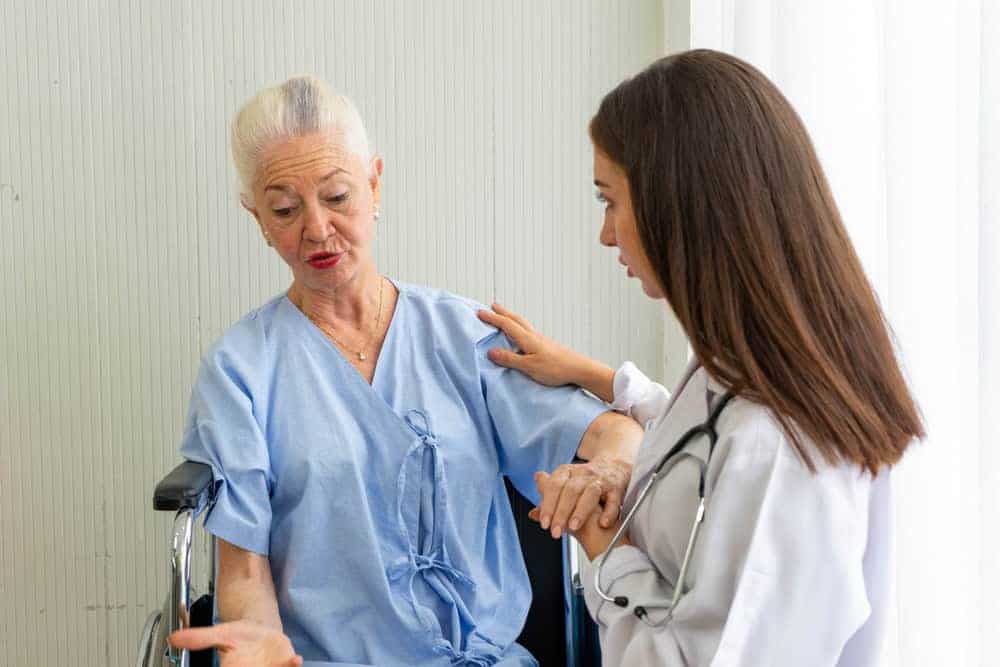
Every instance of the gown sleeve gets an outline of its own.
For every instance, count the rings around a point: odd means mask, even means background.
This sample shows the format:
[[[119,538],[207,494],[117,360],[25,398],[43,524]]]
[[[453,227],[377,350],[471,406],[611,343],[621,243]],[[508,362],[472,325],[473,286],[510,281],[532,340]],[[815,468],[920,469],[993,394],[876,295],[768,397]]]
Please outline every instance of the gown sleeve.
[[[653,564],[667,559],[662,530],[670,513],[663,496],[650,495],[652,505],[644,536],[647,552],[629,544],[612,550],[601,573],[601,584],[610,596],[628,596],[628,605],[624,608],[600,599],[594,587],[595,566],[601,557],[584,567],[582,574],[588,608],[600,627],[605,665],[637,664],[739,666],[790,665],[835,665],[846,643],[871,613],[861,566],[866,543],[867,490],[871,484],[857,469],[829,468],[812,475],[791,452],[783,451],[770,458],[759,456],[761,445],[752,438],[734,444],[708,500],[705,519],[692,562],[689,589],[680,599],[671,619],[666,612],[675,586]],[[637,604],[647,610],[641,619],[636,612]]]
[[[271,518],[270,492],[272,482],[269,455],[265,439],[254,413],[254,405],[247,385],[245,372],[240,372],[239,364],[218,349],[209,355],[202,363],[193,391],[180,453],[185,459],[208,464],[212,469],[214,481],[214,499],[208,509],[205,525],[209,532],[243,549],[263,555],[268,555]]]
[[[670,396],[668,390],[662,385],[651,380],[630,361],[626,361],[615,373],[613,383],[614,400],[612,404],[612,408],[635,419],[639,424],[646,428],[666,411]]]
[[[527,499],[537,504],[540,500],[534,481],[536,471],[552,472],[558,466],[572,461],[584,434],[594,419],[610,409],[605,403],[574,387],[549,387],[536,383],[521,372],[497,366],[485,354],[492,348],[515,349],[504,334],[496,332],[477,342],[476,356],[482,388],[494,429],[501,470]]]

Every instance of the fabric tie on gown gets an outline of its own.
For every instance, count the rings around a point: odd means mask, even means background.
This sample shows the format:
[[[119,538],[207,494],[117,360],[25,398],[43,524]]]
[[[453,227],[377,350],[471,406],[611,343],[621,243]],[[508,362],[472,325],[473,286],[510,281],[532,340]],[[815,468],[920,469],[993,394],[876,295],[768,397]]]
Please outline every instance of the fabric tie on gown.
[[[472,649],[465,651],[457,651],[451,643],[443,639],[439,639],[435,641],[433,649],[435,653],[446,656],[451,660],[451,664],[456,666],[471,667],[491,667],[498,662],[498,656],[489,654],[484,654]]]
[[[442,600],[454,609],[460,620],[461,635],[475,645],[463,650],[456,649],[455,643],[441,636],[434,640],[433,651],[450,659],[452,665],[466,665],[472,667],[489,667],[498,661],[503,649],[479,634],[464,601],[449,587],[434,581],[436,573],[475,591],[476,585],[469,575],[456,568],[450,561],[444,542],[444,534],[449,515],[446,478],[438,441],[432,429],[429,417],[420,410],[410,410],[405,417],[405,421],[418,437],[404,456],[397,482],[397,519],[401,536],[407,547],[407,554],[393,561],[387,572],[390,581],[398,581],[407,577],[413,605],[418,618],[430,627],[439,632],[436,619],[419,606],[412,592],[414,578],[418,575],[424,577],[428,585]],[[429,458],[432,472],[433,503],[429,526],[424,526],[431,539],[419,540],[419,527],[415,535],[408,526],[405,514],[407,500],[411,499],[407,494],[407,482],[420,484],[422,502],[425,455]]]
[[[440,570],[455,580],[466,584],[470,589],[475,590],[475,583],[467,576],[459,570],[451,566],[446,562],[435,557],[417,553],[411,551],[408,557],[401,557],[393,562],[389,569],[389,577],[390,581],[396,581],[408,574],[412,575],[427,570]]]

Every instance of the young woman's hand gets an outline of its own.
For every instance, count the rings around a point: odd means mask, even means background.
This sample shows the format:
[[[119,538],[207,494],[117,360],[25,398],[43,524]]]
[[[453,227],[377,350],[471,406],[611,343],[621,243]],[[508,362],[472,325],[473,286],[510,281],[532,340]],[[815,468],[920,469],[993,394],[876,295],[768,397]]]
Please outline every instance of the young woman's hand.
[[[528,320],[498,304],[493,304],[493,310],[480,310],[478,314],[481,320],[503,331],[512,342],[519,348],[520,352],[494,348],[488,352],[490,360],[498,365],[520,371],[539,383],[548,386],[560,386],[570,384],[580,385],[593,391],[587,384],[589,375],[595,373],[595,366],[604,367],[591,359],[545,336],[534,329]]]
[[[174,632],[168,638],[169,643],[176,648],[184,648],[190,650],[199,650],[213,647],[217,649],[219,658],[219,667],[301,667],[304,658],[297,655],[288,638],[281,632],[273,628],[248,620],[240,620],[206,627],[190,628]]]
[[[577,530],[572,533],[583,548],[589,560],[593,560],[608,549],[613,538],[620,526],[620,521],[616,521],[608,527],[602,526],[599,520],[600,514],[596,512]],[[630,544],[627,534],[624,534],[615,547]]]
[[[613,538],[621,525],[619,520],[614,521],[609,527],[603,526],[600,520],[602,516],[601,511],[594,511],[576,531],[569,531],[577,540],[583,548],[589,560],[593,561],[598,556],[608,549]],[[539,508],[534,508],[528,514],[529,518],[535,521],[540,521]],[[631,544],[626,533],[619,541],[615,547]]]

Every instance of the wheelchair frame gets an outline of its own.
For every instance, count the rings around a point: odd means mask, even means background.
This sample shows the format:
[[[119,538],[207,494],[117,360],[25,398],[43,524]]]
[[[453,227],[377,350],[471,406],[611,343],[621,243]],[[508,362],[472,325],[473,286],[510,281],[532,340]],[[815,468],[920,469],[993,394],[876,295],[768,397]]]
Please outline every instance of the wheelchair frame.
[[[169,552],[170,586],[164,610],[154,610],[147,619],[140,637],[135,667],[197,667],[214,664],[210,652],[199,652],[205,660],[193,660],[189,651],[167,646],[164,639],[176,630],[190,627],[192,623],[191,578],[191,551],[196,511],[210,503],[213,487],[213,476],[210,466],[186,460],[158,483],[153,496],[154,511],[175,511]],[[539,559],[527,557],[541,554],[551,568],[554,564],[561,570],[562,588],[561,604],[565,623],[565,665],[579,667],[600,667],[600,655],[596,628],[585,607],[579,573],[578,547],[569,536],[557,543],[526,519],[532,504],[517,493],[508,482],[507,487],[533,589],[532,611],[536,605],[536,584],[552,573],[532,571]],[[215,538],[211,537],[211,557],[207,596],[215,596]],[[519,642],[535,654],[540,649],[528,645],[519,638]],[[551,618],[544,618],[545,629],[551,628]],[[550,667],[551,659],[547,662],[538,658],[543,667]]]

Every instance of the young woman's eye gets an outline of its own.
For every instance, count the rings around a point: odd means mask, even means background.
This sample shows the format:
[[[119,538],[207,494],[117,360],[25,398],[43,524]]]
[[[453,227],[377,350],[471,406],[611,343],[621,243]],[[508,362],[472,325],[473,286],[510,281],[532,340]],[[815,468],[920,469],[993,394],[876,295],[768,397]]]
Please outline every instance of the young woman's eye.
[[[595,191],[595,198],[599,203],[604,204],[606,209],[609,209],[613,203],[600,191]]]

